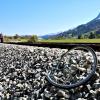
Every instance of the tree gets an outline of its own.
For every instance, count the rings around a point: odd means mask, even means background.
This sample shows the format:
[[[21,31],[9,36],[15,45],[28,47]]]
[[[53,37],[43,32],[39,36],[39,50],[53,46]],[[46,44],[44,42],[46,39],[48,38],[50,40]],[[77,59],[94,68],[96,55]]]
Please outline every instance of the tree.
[[[80,35],[78,35],[78,39],[83,39],[83,37],[80,33]]]
[[[17,35],[16,33],[14,36],[14,39],[18,39],[19,37],[18,33]]]
[[[32,43],[37,42],[38,38],[37,35],[32,35],[28,41],[30,43]]]
[[[100,38],[100,34],[96,34],[96,38]]]
[[[84,39],[88,39],[89,37],[86,33],[84,36]]]
[[[95,38],[95,34],[92,32],[90,32],[89,39],[91,39]]]

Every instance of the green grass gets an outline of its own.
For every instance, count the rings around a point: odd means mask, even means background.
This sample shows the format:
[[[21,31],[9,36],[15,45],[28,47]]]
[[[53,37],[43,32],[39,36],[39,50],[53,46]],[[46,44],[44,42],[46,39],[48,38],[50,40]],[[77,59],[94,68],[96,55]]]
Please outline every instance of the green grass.
[[[27,42],[29,40],[27,39],[19,39],[19,42]]]
[[[42,42],[47,43],[45,42],[56,43],[100,43],[100,39],[63,39],[61,40],[38,40],[38,42]],[[10,42],[15,42],[13,41],[17,42],[15,41],[20,42],[27,42],[29,40],[27,39],[17,39],[15,40],[10,40],[8,41],[7,39],[6,43],[7,41]]]
[[[4,42],[27,42],[29,40],[27,39],[22,39],[18,38],[20,39],[4,39]]]
[[[57,43],[100,43],[100,39],[64,39],[62,40],[42,40],[39,42],[44,42]]]

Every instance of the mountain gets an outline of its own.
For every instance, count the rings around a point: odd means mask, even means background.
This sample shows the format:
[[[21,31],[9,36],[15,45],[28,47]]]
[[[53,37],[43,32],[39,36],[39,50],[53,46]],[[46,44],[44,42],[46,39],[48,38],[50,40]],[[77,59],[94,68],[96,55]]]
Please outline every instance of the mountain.
[[[100,33],[100,14],[99,12],[98,16],[89,22],[85,24],[80,25],[73,29],[71,29],[67,31],[62,32],[54,36],[51,36],[51,38],[65,37],[72,37],[70,36],[74,37],[78,37],[80,35],[85,34],[91,32],[95,32]]]
[[[56,34],[54,33],[49,33],[51,34],[47,34],[39,37],[43,39],[48,39],[48,38],[56,36]]]

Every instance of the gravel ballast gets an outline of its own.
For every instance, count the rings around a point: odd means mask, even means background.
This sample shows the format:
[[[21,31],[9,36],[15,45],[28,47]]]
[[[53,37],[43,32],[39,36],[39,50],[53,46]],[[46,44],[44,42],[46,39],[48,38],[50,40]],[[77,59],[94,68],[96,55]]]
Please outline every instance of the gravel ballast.
[[[4,99],[7,100],[7,99],[10,100],[100,100],[100,52],[96,52],[98,60],[98,64],[96,72],[92,78],[86,85],[77,87],[77,88],[66,90],[68,89],[60,89],[56,87],[51,85],[46,79],[45,77],[52,67],[52,66],[56,66],[58,64],[55,62],[59,61],[60,58],[62,54],[64,54],[67,50],[68,49],[51,48],[41,47],[23,46],[7,44],[0,44],[0,100]]]

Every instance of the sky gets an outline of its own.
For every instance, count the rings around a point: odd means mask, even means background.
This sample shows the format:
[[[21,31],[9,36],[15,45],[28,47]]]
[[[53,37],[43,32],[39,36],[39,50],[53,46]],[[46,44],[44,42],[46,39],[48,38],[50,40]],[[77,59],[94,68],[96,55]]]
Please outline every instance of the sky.
[[[0,0],[0,32],[1,32],[5,35],[13,35],[17,34],[22,35],[30,35],[34,34],[39,36],[47,34],[54,34],[68,30],[74,28],[79,25],[84,24],[95,18],[100,12],[100,0]]]

